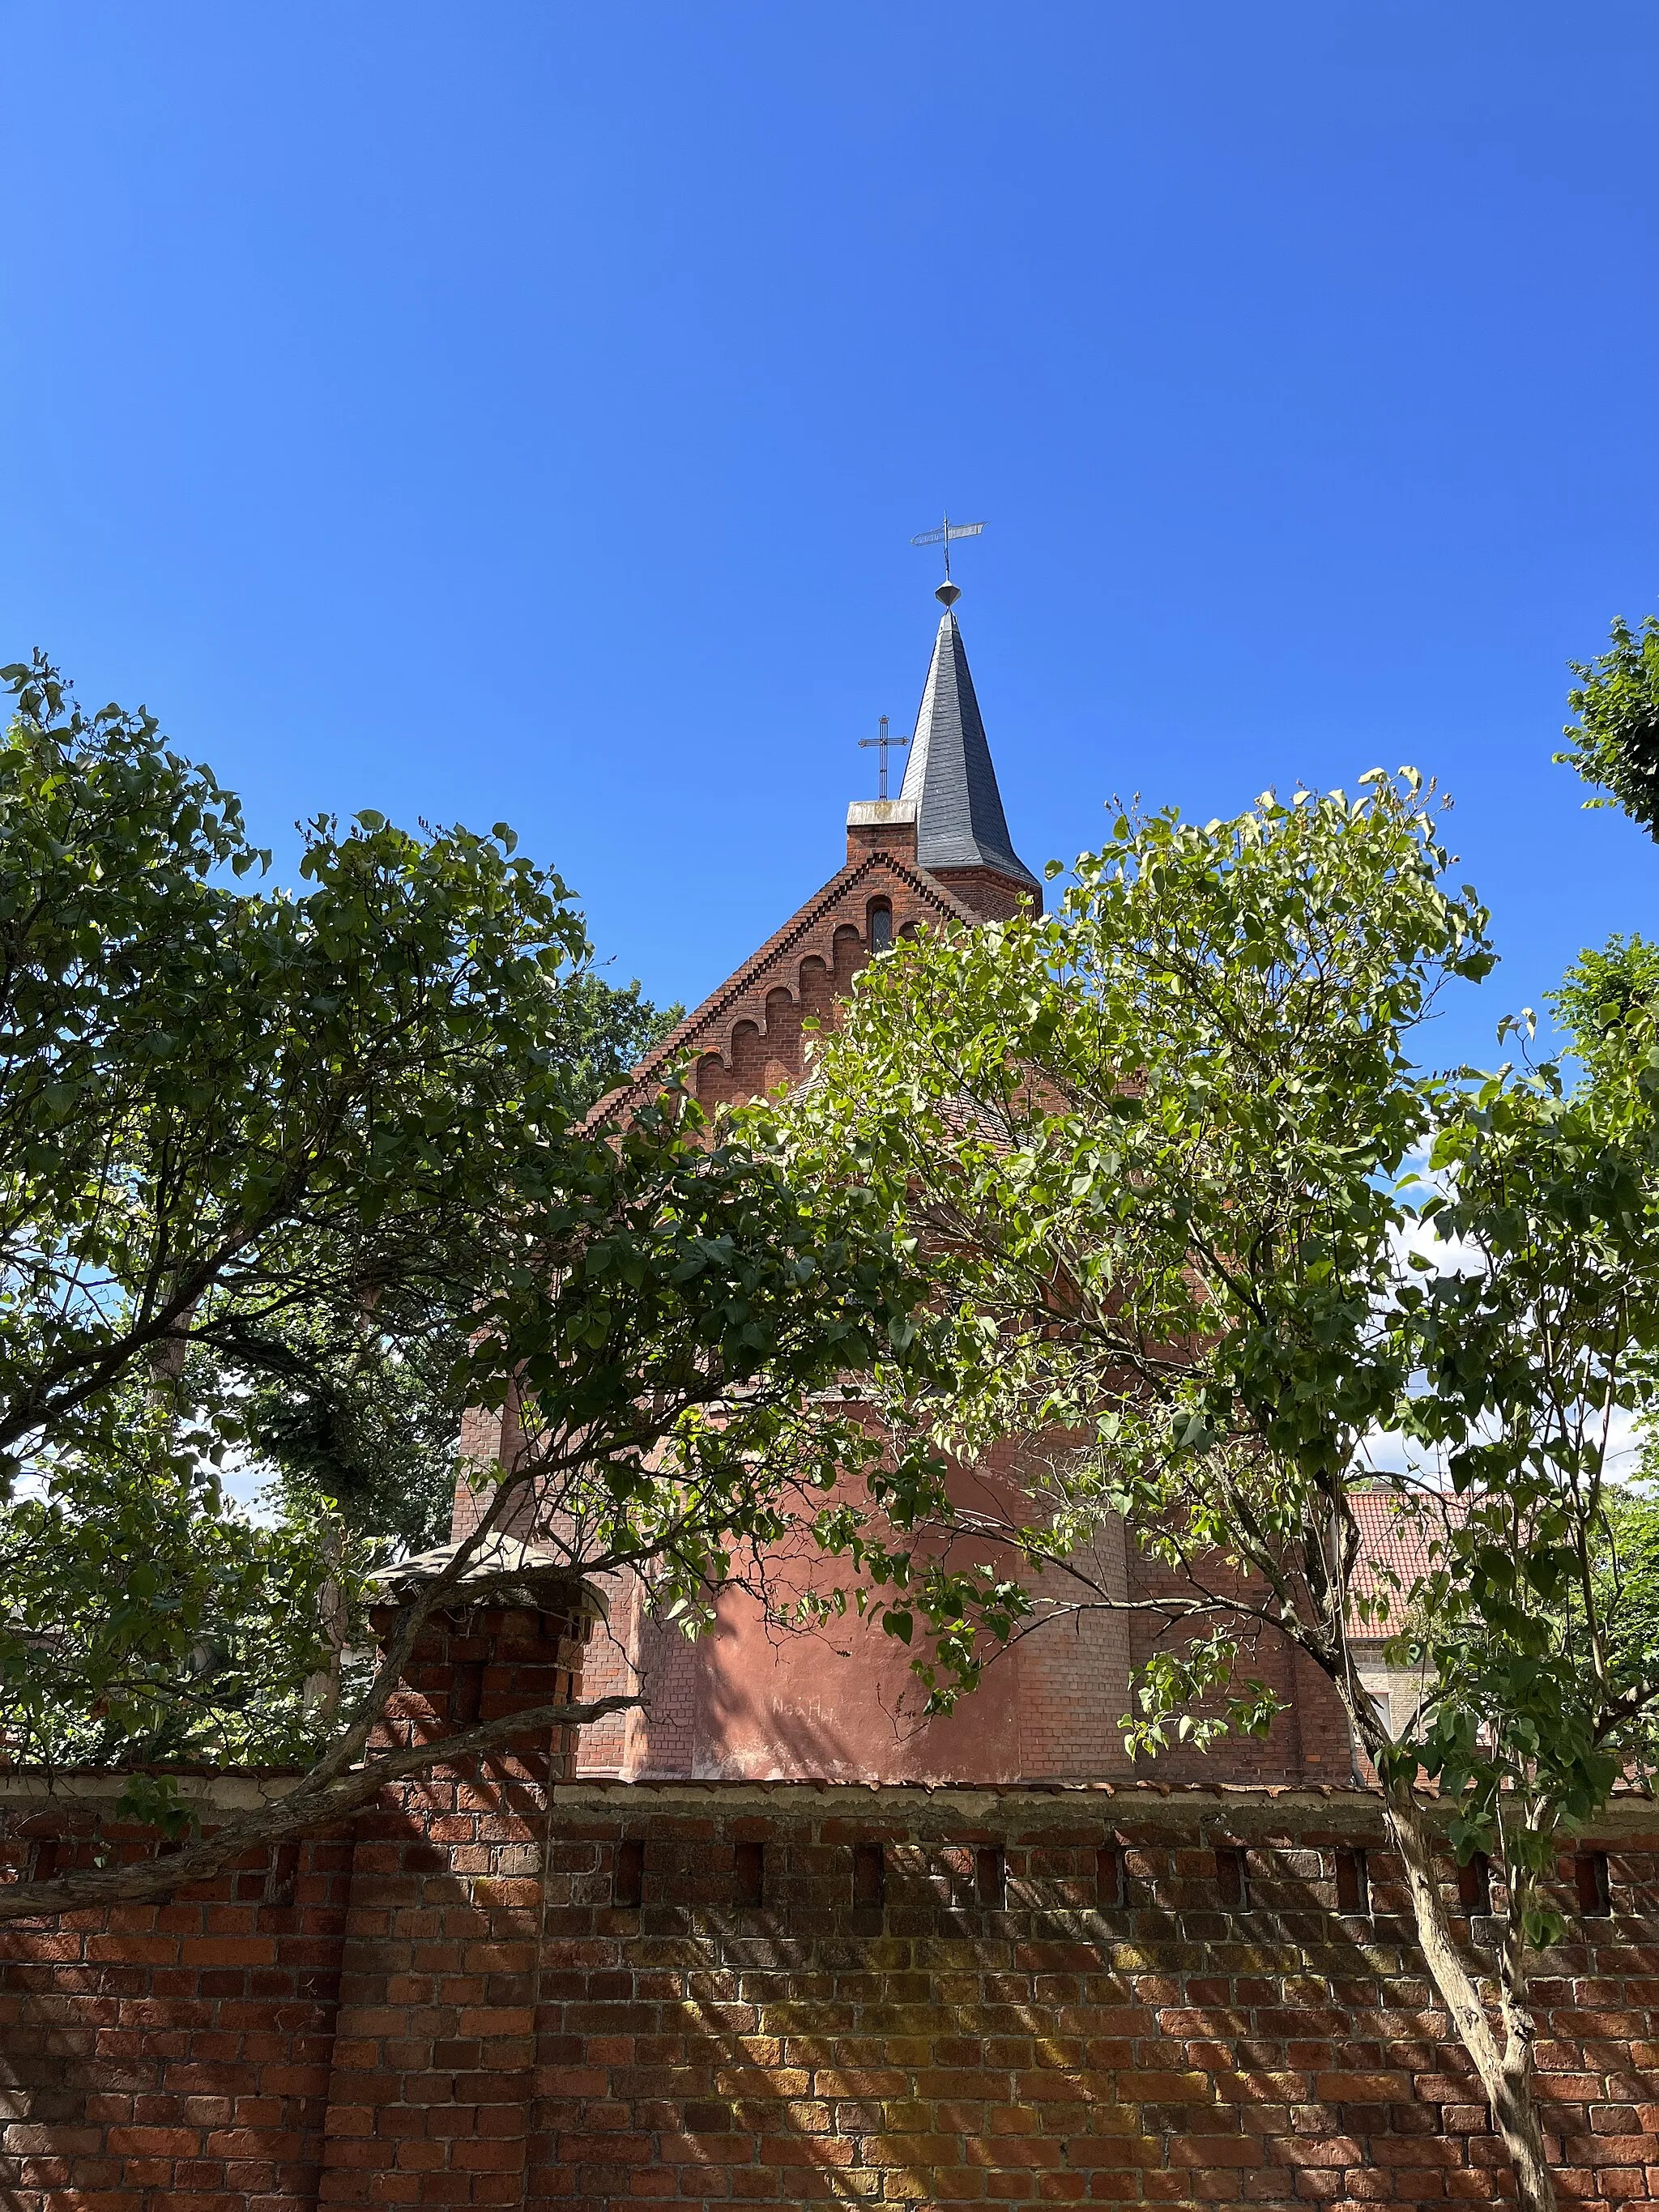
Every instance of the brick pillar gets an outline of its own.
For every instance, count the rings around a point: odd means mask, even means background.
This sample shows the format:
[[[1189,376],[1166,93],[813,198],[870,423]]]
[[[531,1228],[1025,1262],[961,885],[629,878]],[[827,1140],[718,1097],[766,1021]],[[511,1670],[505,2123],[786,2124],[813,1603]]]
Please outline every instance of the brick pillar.
[[[386,1789],[356,1824],[319,2197],[320,2205],[520,2205],[525,2198],[544,1842],[550,1782],[574,1770],[574,1730],[556,1739],[515,1742],[486,1759],[438,1766]],[[387,1712],[381,1743],[400,1744],[580,1693],[582,1644],[591,1626],[568,1599],[562,1612],[502,1603],[433,1617]],[[394,1615],[375,1615],[376,1633],[385,1638]]]
[[[890,852],[914,867],[916,864],[917,843],[916,811],[915,804],[892,799],[852,803],[848,811],[848,864],[855,864],[872,851]]]

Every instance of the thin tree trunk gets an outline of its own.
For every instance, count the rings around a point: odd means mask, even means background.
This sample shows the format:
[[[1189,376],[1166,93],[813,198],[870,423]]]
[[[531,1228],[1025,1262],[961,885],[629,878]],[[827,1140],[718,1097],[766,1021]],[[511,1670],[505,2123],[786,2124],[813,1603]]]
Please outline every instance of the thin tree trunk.
[[[1522,2212],[1556,2212],[1557,2197],[1534,2093],[1532,2020],[1526,2002],[1524,1942],[1511,1897],[1511,1926],[1499,1980],[1504,2037],[1495,2032],[1480,1991],[1455,1942],[1436,1877],[1432,1845],[1420,1808],[1408,1784],[1389,1784],[1384,1797],[1390,1831],[1405,1867],[1419,1939],[1431,1975],[1480,2079],[1495,2129],[1512,2160]]]
[[[1509,1918],[1500,1959],[1499,2004],[1504,2028],[1504,2079],[1500,2129],[1521,2179],[1522,2203],[1553,2206],[1555,2199],[1535,2094],[1535,2023],[1529,2000],[1529,1972],[1524,1916],[1532,1876],[1505,1864]]]
[[[337,1717],[340,1701],[342,1662],[350,1615],[338,1574],[330,1571],[318,1592],[317,1605],[325,1663],[306,1678],[302,1689],[302,1702],[307,1711],[331,1723]],[[343,1554],[343,1530],[338,1517],[335,1516],[325,1534],[320,1549],[331,1569],[337,1568]]]

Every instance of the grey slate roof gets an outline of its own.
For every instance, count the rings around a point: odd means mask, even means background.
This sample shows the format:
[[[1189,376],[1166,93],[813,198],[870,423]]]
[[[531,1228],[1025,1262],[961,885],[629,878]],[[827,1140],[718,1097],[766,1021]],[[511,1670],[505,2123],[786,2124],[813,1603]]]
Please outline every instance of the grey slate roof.
[[[918,863],[923,869],[984,866],[1036,888],[1037,880],[1013,852],[989,749],[958,626],[948,605],[940,622],[901,793],[901,802],[915,805]]]

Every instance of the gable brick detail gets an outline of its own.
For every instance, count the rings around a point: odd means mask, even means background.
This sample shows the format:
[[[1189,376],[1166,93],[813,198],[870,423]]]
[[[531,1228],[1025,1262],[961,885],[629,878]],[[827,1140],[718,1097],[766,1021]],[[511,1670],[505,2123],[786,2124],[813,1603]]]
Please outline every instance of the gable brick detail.
[[[626,1085],[604,1100],[590,1117],[592,1126],[635,1111],[652,1097],[673,1066],[690,1060],[694,1095],[706,1106],[739,1103],[802,1079],[806,1071],[805,1022],[832,1027],[857,971],[869,959],[869,910],[878,900],[890,906],[894,937],[921,927],[972,922],[980,918],[959,896],[906,859],[902,839],[854,846],[845,866],[641,1061]],[[904,834],[914,851],[914,828]]]

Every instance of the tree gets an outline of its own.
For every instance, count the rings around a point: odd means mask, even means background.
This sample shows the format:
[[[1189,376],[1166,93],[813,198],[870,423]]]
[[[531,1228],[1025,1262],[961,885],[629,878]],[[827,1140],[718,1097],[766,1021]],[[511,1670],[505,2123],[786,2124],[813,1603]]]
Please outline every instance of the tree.
[[[1164,1632],[1135,1681],[1125,1736],[1135,1751],[1270,1726],[1277,1702],[1249,1668],[1262,1638],[1283,1638],[1328,1679],[1376,1773],[1428,1965],[1481,2080],[1529,2207],[1554,2201],[1533,2090],[1528,1962],[1559,1925],[1545,1884],[1560,1828],[1592,1820],[1626,1763],[1644,1757],[1655,1689],[1653,1647],[1630,1629],[1604,1468],[1609,1420],[1652,1404],[1651,1352],[1659,1304],[1659,1054],[1651,1025],[1588,1094],[1568,1096],[1555,1068],[1467,1080],[1425,1076],[1407,1048],[1443,987],[1491,968],[1485,910],[1445,883],[1449,860],[1418,778],[1372,773],[1356,799],[1304,793],[1200,828],[1168,813],[1118,820],[1106,848],[1081,860],[1058,915],[923,937],[872,964],[817,1073],[777,1128],[796,1177],[875,1192],[893,1231],[926,1253],[951,1353],[925,1390],[887,1370],[873,1384],[888,1432],[970,1460],[1002,1438],[1021,1444],[1029,1493],[1004,1515],[956,1509],[919,1454],[821,1527],[825,1543],[860,1560],[896,1632],[931,1632],[921,1668],[947,1698],[1023,1624],[1085,1608],[1140,1609]],[[1508,1885],[1504,1937],[1491,1967],[1457,1939],[1435,1875],[1437,1825],[1449,1802],[1456,1852],[1488,1851]],[[1365,1692],[1354,1644],[1381,1620],[1421,1686],[1415,1711],[1396,1727]],[[1374,1492],[1423,1534],[1428,1567],[1401,1577],[1358,1500]],[[1094,1569],[1094,1540],[1120,1516],[1149,1565],[1127,1596]],[[965,1538],[1000,1554],[963,1565],[951,1547]]]
[[[1571,744],[1553,758],[1575,768],[1585,781],[1606,793],[1584,802],[1591,809],[1617,805],[1654,837],[1659,840],[1659,618],[1650,613],[1634,634],[1622,616],[1612,624],[1610,649],[1589,664],[1569,664],[1582,683],[1568,695],[1568,705],[1580,719],[1563,730]]]
[[[777,1165],[712,1133],[682,1098],[618,1131],[580,1126],[605,1045],[581,921],[559,878],[514,855],[510,831],[403,833],[376,814],[309,825],[297,896],[240,887],[265,862],[210,773],[168,751],[149,714],[85,714],[40,659],[6,672],[19,708],[0,753],[0,1435],[5,1607],[0,1623],[0,1713],[15,1762],[283,1758],[306,1769],[281,1805],[198,1834],[176,1783],[135,1771],[123,1808],[191,1838],[170,1858],[0,1888],[0,1917],[169,1891],[264,1841],[333,1820],[414,1766],[607,1711],[617,1700],[521,1715],[412,1752],[371,1753],[373,1727],[426,1620],[465,1587],[471,1601],[508,1532],[568,1577],[628,1565],[696,1619],[747,1543],[768,1541],[861,1441],[810,1404],[816,1388],[905,1329],[913,1279],[860,1202],[810,1211]],[[274,1345],[339,1360],[356,1340],[384,1366],[431,1358],[449,1404],[514,1405],[520,1444],[507,1466],[479,1470],[481,1525],[409,1602],[371,1679],[353,1685],[338,1717],[311,1688],[327,1644],[319,1614],[361,1601],[368,1557],[314,1511],[258,1522],[230,1502],[224,1472],[247,1447],[247,1376],[272,1370]]]
[[[1659,1006],[1659,947],[1638,936],[1613,935],[1601,949],[1583,951],[1549,1002],[1571,1040],[1573,1053],[1593,1081],[1616,1080],[1628,1062],[1632,1037],[1645,1030]]]
[[[369,1328],[364,1312],[309,1308],[258,1321],[240,1316],[224,1328],[211,1355],[212,1387],[234,1391],[248,1457],[270,1470],[276,1495],[285,1513],[332,1513],[345,1538],[390,1538],[416,1553],[448,1533],[457,1479],[456,1448],[470,1370],[465,1353],[473,1325],[465,1273],[449,1285],[422,1284],[412,1297],[398,1284],[383,1287]],[[576,967],[562,976],[549,1012],[549,1064],[573,1119],[593,1107],[680,1018],[680,1008],[659,1009],[642,997],[638,980],[621,989],[591,968]],[[198,1370],[193,1384],[198,1396],[210,1383]]]

